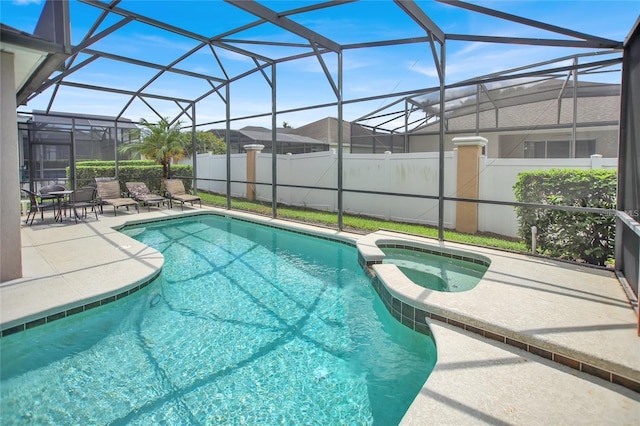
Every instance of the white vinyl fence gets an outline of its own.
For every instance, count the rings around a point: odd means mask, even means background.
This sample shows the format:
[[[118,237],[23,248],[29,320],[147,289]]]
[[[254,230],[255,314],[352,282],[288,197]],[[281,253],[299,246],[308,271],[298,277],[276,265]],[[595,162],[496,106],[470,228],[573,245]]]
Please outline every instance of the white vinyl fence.
[[[343,200],[345,213],[360,214],[389,220],[436,225],[438,221],[438,153],[412,153],[408,154],[343,154]],[[292,155],[277,155],[277,198],[279,203],[333,212],[337,212],[337,191],[321,188],[337,189],[337,155],[334,151]],[[513,187],[520,171],[559,168],[617,168],[617,159],[605,159],[596,156],[590,159],[506,159],[480,158],[479,199],[515,202]],[[518,225],[514,207],[479,203],[478,212],[478,230],[516,238]],[[222,194],[226,194],[226,155],[198,154],[197,159],[198,189]],[[256,198],[261,201],[272,202],[272,154],[259,152],[256,157],[256,181],[268,185],[256,185]],[[456,150],[445,153],[444,196],[456,197]],[[246,181],[246,154],[232,154],[231,159],[231,180]],[[446,202],[444,210],[444,227],[455,229],[455,202]],[[246,197],[246,183],[231,183],[231,197]],[[433,199],[352,192],[352,190],[407,194],[434,197]],[[304,186],[312,188],[287,187],[286,185]],[[216,182],[205,179],[218,179],[223,181]]]
[[[516,201],[513,188],[517,180],[518,172],[538,170],[563,169],[567,168],[576,169],[606,168],[611,169],[617,168],[617,159],[595,156],[591,158],[565,159],[503,159],[480,157],[479,184],[479,199],[488,200],[514,202]],[[515,207],[485,204],[479,204],[478,213],[478,231],[483,232],[490,232],[511,237],[517,237],[518,222]]]

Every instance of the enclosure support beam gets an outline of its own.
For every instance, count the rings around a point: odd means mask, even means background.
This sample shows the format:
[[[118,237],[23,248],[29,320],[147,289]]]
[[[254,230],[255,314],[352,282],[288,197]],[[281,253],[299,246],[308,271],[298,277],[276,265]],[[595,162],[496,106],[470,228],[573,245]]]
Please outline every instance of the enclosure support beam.
[[[514,15],[458,0],[436,0],[440,2],[502,19],[537,28],[575,38],[591,43],[597,43],[592,47],[607,48],[618,48],[622,47],[619,42],[571,30],[553,25]],[[513,40],[512,43],[518,39],[508,38]]]
[[[230,82],[224,87],[226,88],[225,93],[225,102],[226,110],[225,108],[226,122],[225,132],[226,154],[226,198],[227,210],[231,209],[231,140],[231,128],[230,130],[231,123],[230,100]]]
[[[570,154],[571,158],[576,158],[577,134],[577,120],[578,98],[578,83],[577,62],[577,58],[574,58],[573,64],[577,67],[572,71],[573,75],[573,104],[572,127],[572,135],[570,143]]]
[[[229,3],[243,10],[297,35],[308,40],[312,45],[316,43],[335,52],[341,52],[341,46],[337,43],[284,16],[281,16],[272,10],[256,2],[252,2],[233,0],[225,0]]]
[[[424,30],[429,34],[433,35],[441,45],[445,43],[445,34],[424,12],[414,1],[400,0],[394,0],[397,5]]]
[[[193,175],[192,173],[193,179],[192,184],[193,192],[194,190],[196,195],[198,191],[197,184],[197,149],[196,126],[196,107],[195,103],[191,103],[192,117],[191,116],[192,123],[191,129],[192,139],[192,159]]]
[[[480,84],[477,84],[476,87],[475,111],[475,135],[479,137],[480,117],[480,97],[481,95]]]
[[[342,124],[343,116],[343,77],[342,73],[343,69],[343,57],[342,52],[338,52],[338,90],[337,94],[338,98],[337,102],[338,110],[338,153],[337,151],[338,159],[337,175],[338,189],[338,230],[343,231],[343,184],[343,122]]]
[[[117,180],[118,176],[119,167],[118,156],[118,138],[119,134],[118,129],[118,124],[117,120],[115,121],[114,122],[115,133],[114,154],[114,165],[115,177]]]
[[[444,161],[445,139],[445,128],[444,124],[445,118],[445,70],[446,42],[441,43],[440,62],[442,72],[440,76],[440,104],[439,147],[439,187],[438,218],[438,237],[439,241],[444,241]]]
[[[271,67],[272,74],[271,77],[272,112],[272,183],[272,217],[277,218],[277,100],[276,69],[276,65],[274,62]]]
[[[75,156],[76,150],[76,119],[72,117],[71,123],[72,127],[71,128],[71,140],[69,161],[71,186],[69,188],[75,191],[77,189],[76,184],[76,154]]]
[[[407,153],[409,152],[409,116],[410,112],[409,103],[406,99],[405,102],[405,110],[404,131],[404,137],[403,135],[404,143],[404,152]]]

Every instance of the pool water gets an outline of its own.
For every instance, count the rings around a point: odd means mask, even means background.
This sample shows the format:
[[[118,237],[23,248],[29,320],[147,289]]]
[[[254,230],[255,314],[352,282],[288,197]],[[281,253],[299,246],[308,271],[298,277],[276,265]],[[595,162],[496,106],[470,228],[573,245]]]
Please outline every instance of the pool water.
[[[433,290],[444,292],[459,292],[471,290],[477,285],[486,271],[487,266],[467,261],[424,252],[400,248],[381,248],[385,255],[382,263],[393,263],[412,281],[418,285]]]
[[[163,252],[166,262],[160,277],[144,289],[116,302],[2,338],[1,342],[0,424],[173,424],[397,424],[421,388],[437,359],[433,339],[402,326],[387,312],[357,262],[355,247],[217,216],[208,215],[124,228],[122,232]]]

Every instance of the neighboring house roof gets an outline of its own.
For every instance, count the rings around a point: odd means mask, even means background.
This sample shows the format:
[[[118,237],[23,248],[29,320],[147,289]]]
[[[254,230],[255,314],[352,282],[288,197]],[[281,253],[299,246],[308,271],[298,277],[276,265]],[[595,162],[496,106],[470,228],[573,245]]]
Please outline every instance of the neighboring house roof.
[[[312,138],[321,141],[325,143],[336,144],[338,143],[338,119],[334,117],[326,117],[324,118],[307,124],[294,129],[287,129],[288,133],[292,133]],[[351,138],[351,123],[343,120],[343,140],[348,142]]]
[[[87,114],[75,114],[56,112],[47,113],[46,111],[38,110],[33,110],[33,122],[40,124],[49,124],[56,125],[58,124],[71,125],[73,119],[76,126],[110,127],[113,127],[115,121],[117,121],[118,128],[134,129],[137,128],[136,124],[127,118],[118,118],[111,116],[106,116]]]
[[[480,121],[479,125],[480,129],[495,128],[512,128],[536,126],[550,126],[573,123],[573,88],[570,83],[565,86],[564,80],[554,79],[541,82],[526,84],[506,89],[494,88],[480,94],[480,102],[476,106],[477,90],[475,86],[455,91],[447,101],[446,114],[448,130],[467,130],[476,128],[476,107],[479,112]],[[576,123],[615,124],[619,120],[620,97],[620,85],[589,82],[577,82],[577,106]],[[438,116],[439,104],[431,95],[422,99],[422,108],[425,112]],[[439,120],[435,119],[421,129],[438,130]]]
[[[542,129],[562,125],[567,126],[573,124],[573,91],[572,82],[559,79],[552,79],[543,81],[525,82],[520,85],[509,87],[496,86],[484,88],[480,95],[480,103],[476,107],[477,87],[473,86],[452,90],[447,93],[446,107],[447,127],[448,131],[468,131],[476,129],[476,111],[479,112],[479,129],[507,129],[530,128]],[[620,85],[584,81],[577,84],[577,111],[576,120],[577,124],[600,125],[617,125],[619,117],[620,99]],[[338,119],[333,117],[326,117],[297,128],[277,128],[277,141],[305,144],[336,144],[338,137]],[[439,112],[438,92],[413,99],[421,104],[423,111],[436,116],[428,125],[418,128],[420,132],[438,131],[439,127],[438,113]],[[256,142],[270,142],[272,137],[271,130],[263,127],[249,126],[236,131]],[[354,137],[365,134],[377,135],[370,131],[348,122],[343,122],[343,139],[347,144]]]
[[[560,124],[569,125],[573,123],[573,100],[563,98],[560,110],[560,119],[558,123],[558,100],[549,100],[521,105],[516,105],[499,109],[498,116],[498,125],[496,127],[495,110],[480,112],[480,129],[494,128],[503,129],[537,126],[554,126]],[[597,98],[578,98],[576,123],[604,124],[616,124],[619,117],[619,107],[620,101],[619,97],[599,97]],[[469,114],[448,119],[448,130],[461,130],[476,129],[476,119],[475,114]],[[436,129],[439,124],[435,123]]]
[[[246,127],[236,131],[255,141],[272,141],[272,134],[271,130],[265,128],[251,127]],[[325,142],[319,140],[304,136],[288,133],[283,133],[278,129],[276,133],[277,140],[281,142],[317,144],[324,144]]]

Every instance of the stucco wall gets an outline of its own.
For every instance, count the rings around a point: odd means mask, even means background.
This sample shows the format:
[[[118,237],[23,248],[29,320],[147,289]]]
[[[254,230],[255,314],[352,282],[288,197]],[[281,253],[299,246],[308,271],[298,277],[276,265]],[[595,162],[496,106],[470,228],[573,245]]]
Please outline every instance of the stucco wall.
[[[0,281],[4,281],[22,277],[20,201],[19,162],[15,88],[14,63],[14,55],[6,52],[0,52],[0,126],[1,130],[0,147],[0,158],[2,173],[0,184]]]

